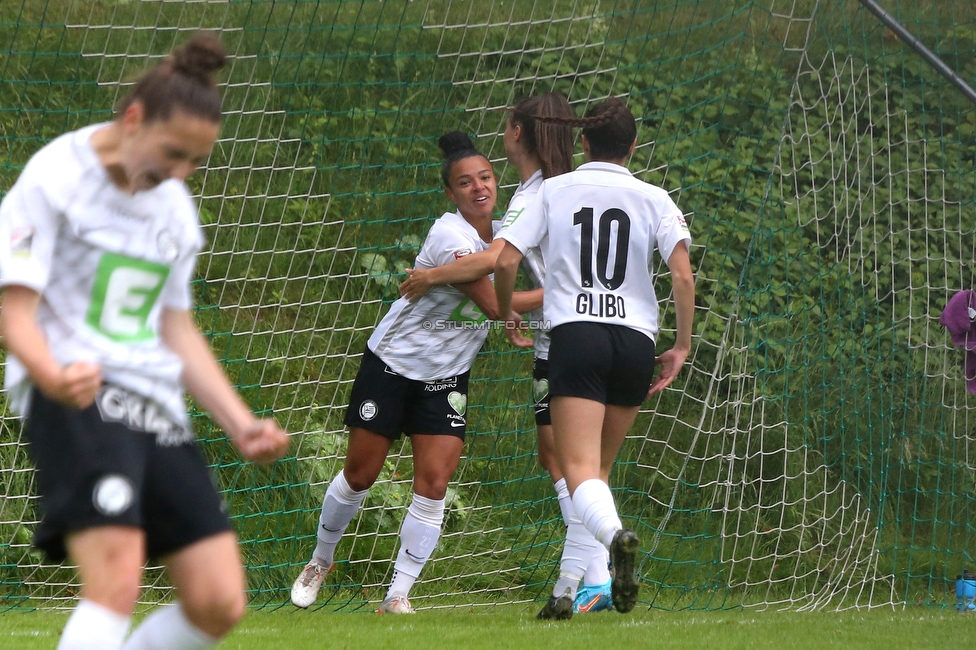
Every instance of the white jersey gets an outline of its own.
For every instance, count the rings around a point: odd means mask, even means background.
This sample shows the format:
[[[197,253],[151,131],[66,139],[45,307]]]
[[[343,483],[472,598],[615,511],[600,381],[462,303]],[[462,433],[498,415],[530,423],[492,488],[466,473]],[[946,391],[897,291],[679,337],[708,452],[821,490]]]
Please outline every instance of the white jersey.
[[[542,185],[543,179],[542,171],[538,170],[527,180],[517,188],[509,204],[503,220],[499,234],[504,231],[507,225],[515,221],[524,211],[526,207],[537,194]],[[522,262],[522,266],[529,278],[534,289],[543,288],[545,280],[545,272],[546,268],[541,246],[529,248],[525,254]],[[534,336],[534,346],[535,356],[543,360],[547,360],[550,343],[550,336],[548,330],[536,329]],[[537,323],[543,322],[544,315],[542,306],[526,315],[528,319]]]
[[[181,383],[182,361],[164,345],[159,336],[161,309],[189,310],[192,305],[191,283],[196,255],[203,245],[196,208],[184,184],[171,179],[150,190],[127,194],[114,185],[88,140],[101,125],[94,125],[61,136],[34,154],[0,206],[0,286],[17,285],[28,287],[41,295],[36,317],[54,358],[63,366],[79,360],[99,364],[104,381],[117,384],[159,403],[176,423],[188,424]],[[5,384],[11,409],[22,416],[28,412],[31,383],[25,368],[15,356],[8,353]]]
[[[678,243],[684,241],[690,246],[690,233],[680,211],[664,189],[637,180],[625,167],[605,162],[591,162],[580,166],[577,170],[545,180],[535,198],[518,218],[511,222],[500,236],[523,252],[541,244],[548,267],[544,295],[544,315],[553,328],[563,323],[585,321],[627,326],[655,339],[659,329],[659,308],[653,285],[654,247],[666,262]]]
[[[470,370],[476,356],[488,335],[487,318],[475,304],[459,290],[449,285],[437,285],[414,303],[401,297],[393,304],[368,341],[367,347],[396,373],[413,380],[428,381],[452,377]],[[466,255],[484,250],[489,246],[459,213],[445,213],[433,224],[415,261],[415,267],[428,269],[447,264]]]

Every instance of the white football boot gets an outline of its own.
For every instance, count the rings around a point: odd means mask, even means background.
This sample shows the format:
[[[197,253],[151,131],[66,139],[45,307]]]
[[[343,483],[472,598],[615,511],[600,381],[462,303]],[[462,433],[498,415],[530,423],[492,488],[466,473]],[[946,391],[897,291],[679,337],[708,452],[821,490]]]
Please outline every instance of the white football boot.
[[[415,612],[406,596],[396,595],[384,599],[377,610],[378,613],[405,614],[414,614]]]
[[[316,602],[317,595],[326,575],[331,572],[334,567],[334,563],[328,567],[323,566],[313,559],[305,567],[293,584],[291,591],[291,603],[300,608],[307,608]]]

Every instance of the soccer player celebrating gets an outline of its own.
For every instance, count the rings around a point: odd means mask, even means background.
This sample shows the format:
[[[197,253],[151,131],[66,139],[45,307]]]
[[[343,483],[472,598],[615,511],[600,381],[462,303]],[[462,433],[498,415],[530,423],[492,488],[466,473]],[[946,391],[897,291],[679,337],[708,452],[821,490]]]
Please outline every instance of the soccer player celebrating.
[[[562,551],[560,575],[554,591],[574,598],[573,612],[594,612],[612,608],[607,550],[597,542],[574,513],[566,483],[555,457],[549,406],[548,354],[550,341],[548,330],[537,329],[534,340],[533,395],[538,438],[538,459],[551,477],[567,530],[567,538]],[[525,98],[513,106],[507,122],[503,140],[508,161],[519,170],[520,183],[508,206],[501,230],[520,216],[529,202],[538,192],[544,179],[568,172],[572,169],[573,144],[571,126],[543,122],[533,117],[570,119],[575,117],[566,97],[554,92],[544,95]],[[407,270],[410,278],[400,285],[401,294],[412,300],[424,294],[432,285],[470,281],[492,272],[505,241],[497,236],[490,248],[432,269]],[[540,247],[533,247],[526,252],[522,265],[534,287],[544,287],[545,261]],[[528,315],[533,322],[542,323],[542,308]],[[582,573],[583,589],[578,589]]]
[[[637,180],[624,166],[636,143],[636,121],[622,100],[613,98],[593,108],[586,118],[559,122],[583,126],[583,148],[588,162],[572,172],[545,180],[533,201],[499,236],[507,242],[496,263],[496,291],[499,309],[507,314],[518,264],[526,253],[542,243],[547,261],[544,314],[552,328],[550,354],[550,403],[557,460],[567,482],[575,512],[595,538],[609,549],[614,572],[611,587],[614,606],[619,612],[631,612],[639,595],[635,565],[640,543],[635,533],[622,527],[608,483],[610,469],[644,398],[671,384],[690,352],[694,297],[694,281],[689,258],[690,235],[681,214],[665,190]],[[676,345],[656,359],[662,371],[653,379],[659,311],[652,275],[655,246],[671,271],[677,321]],[[573,600],[555,591],[539,617],[561,619],[571,617]]]
[[[332,568],[335,549],[383,467],[391,445],[402,433],[410,436],[414,462],[414,494],[400,530],[400,546],[392,582],[378,612],[402,614],[414,613],[407,595],[436,546],[443,521],[447,486],[460,460],[465,433],[468,377],[473,361],[487,336],[486,321],[499,319],[491,281],[485,276],[466,284],[437,287],[415,302],[396,300],[369,339],[350,396],[345,423],[351,430],[345,464],[330,484],[324,496],[314,554],[292,586],[291,601],[303,609],[314,603],[324,578]],[[421,268],[432,268],[487,248],[493,236],[492,216],[496,198],[496,180],[490,163],[463,133],[457,131],[441,136],[439,144],[445,156],[441,174],[447,196],[458,209],[444,214],[432,225],[415,263]],[[542,290],[515,293],[509,304],[522,314],[541,306]],[[531,339],[515,339],[520,346],[532,346]],[[504,314],[505,320],[518,321],[517,314]]]
[[[224,52],[215,36],[199,32],[143,77],[119,104],[116,119],[63,135],[35,153],[0,206],[0,283],[3,289],[0,329],[8,355],[5,381],[11,408],[26,418],[25,431],[36,466],[43,516],[34,541],[54,562],[70,557],[77,566],[82,585],[80,600],[61,635],[60,650],[206,649],[215,645],[245,613],[245,579],[234,532],[190,427],[183,399],[183,387],[212,414],[246,459],[265,462],[279,458],[287,449],[288,437],[272,420],[258,420],[237,396],[191,318],[193,262],[203,243],[195,205],[182,180],[208,158],[221,126],[221,99],[212,75],[224,64]],[[151,613],[125,642],[147,556],[162,559],[180,602]]]

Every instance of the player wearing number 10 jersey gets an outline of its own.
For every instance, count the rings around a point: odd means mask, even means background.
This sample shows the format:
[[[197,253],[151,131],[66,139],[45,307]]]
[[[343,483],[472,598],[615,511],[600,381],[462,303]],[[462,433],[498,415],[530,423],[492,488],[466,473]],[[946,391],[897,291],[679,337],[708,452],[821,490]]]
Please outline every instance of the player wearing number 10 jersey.
[[[644,398],[670,384],[690,350],[695,291],[689,258],[690,233],[681,214],[665,190],[637,180],[624,165],[636,144],[636,122],[622,100],[612,99],[593,108],[587,117],[560,121],[584,127],[582,142],[588,162],[572,172],[548,179],[522,214],[498,235],[507,242],[495,266],[499,309],[507,310],[518,263],[526,252],[541,244],[546,262],[544,313],[552,328],[550,354],[550,405],[557,456],[573,500],[574,511],[594,537],[609,548],[614,572],[611,589],[615,608],[623,613],[632,610],[637,600],[636,557],[640,544],[634,532],[622,528],[608,484],[609,470]],[[677,320],[677,339],[674,347],[658,359],[663,372],[652,384],[660,312],[653,282],[655,248],[671,269]],[[555,619],[572,606],[567,597],[554,593],[542,614],[551,611]]]

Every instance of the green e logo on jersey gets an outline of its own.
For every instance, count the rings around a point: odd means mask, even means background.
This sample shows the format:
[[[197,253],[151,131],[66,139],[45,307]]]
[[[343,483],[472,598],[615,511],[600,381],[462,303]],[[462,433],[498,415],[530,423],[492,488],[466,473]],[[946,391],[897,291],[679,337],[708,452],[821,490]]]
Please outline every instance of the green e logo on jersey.
[[[161,292],[170,270],[168,266],[111,253],[104,253],[96,271],[91,300],[86,319],[90,326],[107,337],[119,342],[137,342],[154,338],[156,334],[147,327],[148,317]]]
[[[482,313],[479,307],[469,298],[464,298],[451,314],[450,319],[455,322],[467,322],[480,323],[487,320],[486,316]]]

